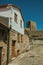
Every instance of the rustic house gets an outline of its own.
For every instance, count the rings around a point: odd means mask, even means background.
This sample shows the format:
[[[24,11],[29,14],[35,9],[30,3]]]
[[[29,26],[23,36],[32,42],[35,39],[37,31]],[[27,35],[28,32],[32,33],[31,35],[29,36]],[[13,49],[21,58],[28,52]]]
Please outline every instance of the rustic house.
[[[4,5],[0,6],[0,16],[5,17],[9,18],[8,19],[8,23],[7,21],[8,25],[9,29],[10,27],[10,31],[9,35],[10,33],[9,40],[9,54],[8,58],[9,60],[8,61],[12,60],[16,57],[21,53],[20,51],[22,50],[20,50],[22,47],[23,40],[24,30],[24,19],[22,15],[21,9],[16,6],[11,4],[6,4],[8,5]],[[4,24],[4,21],[3,22]],[[5,23],[6,23],[6,22],[5,21]]]

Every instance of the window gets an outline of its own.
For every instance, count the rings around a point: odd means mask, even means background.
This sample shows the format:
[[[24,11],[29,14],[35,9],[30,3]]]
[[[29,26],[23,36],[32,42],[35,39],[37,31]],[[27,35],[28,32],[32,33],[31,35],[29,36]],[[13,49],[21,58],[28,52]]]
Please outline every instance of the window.
[[[18,41],[20,44],[20,34],[18,32]]]
[[[17,14],[15,12],[14,16],[15,14],[14,19],[16,23],[17,21]]]
[[[22,29],[22,20],[20,20],[20,26]]]
[[[23,43],[23,34],[22,36],[19,32],[18,34],[18,43],[21,43],[19,42]]]
[[[16,40],[12,40],[12,46],[16,46],[15,45]]]
[[[21,43],[23,43],[23,35],[21,35]]]

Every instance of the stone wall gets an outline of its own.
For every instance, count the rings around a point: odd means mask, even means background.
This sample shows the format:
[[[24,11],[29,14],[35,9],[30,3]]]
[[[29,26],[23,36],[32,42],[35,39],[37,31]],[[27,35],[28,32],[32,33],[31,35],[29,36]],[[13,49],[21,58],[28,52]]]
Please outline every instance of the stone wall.
[[[1,51],[2,55],[1,54],[2,58],[1,56],[1,63],[2,61],[1,65],[6,65],[7,57],[7,44],[2,41],[0,41],[0,47],[2,47],[2,53]]]
[[[28,21],[26,26],[28,27],[26,28],[30,28],[30,31],[36,31],[36,23],[34,21],[30,20],[31,21]]]
[[[12,54],[13,51],[14,53],[13,53],[15,56],[13,57],[17,57],[18,55],[18,53],[19,55],[22,47],[22,43],[20,42],[18,42],[18,32],[17,32],[13,30],[11,30],[10,33],[10,38],[9,42],[10,40],[9,49],[9,61],[13,59],[11,56]],[[12,51],[13,46],[12,48],[12,46],[13,40],[15,42],[14,45],[15,43],[14,48]],[[20,34],[19,32],[20,36],[22,35]],[[21,39],[20,38],[20,40],[21,40]]]
[[[13,57],[15,57],[19,56],[17,55],[20,54],[26,51],[27,50],[29,50],[29,38],[27,34],[25,34],[22,36],[22,42],[20,41],[19,43],[18,40],[18,32],[17,32],[13,30],[11,30],[10,33],[10,40],[9,51],[10,51],[9,54],[9,60],[13,59],[12,58],[11,56],[12,52],[12,41],[15,41],[15,44],[14,49],[16,50],[13,51],[15,56]],[[19,32],[20,36],[21,37],[21,34]],[[19,39],[21,40],[21,38]]]
[[[37,56],[41,56],[42,58],[43,54],[43,40],[32,40],[32,44],[29,46],[31,46],[31,50],[33,53],[33,54]]]
[[[12,41],[16,41],[15,45],[17,42],[17,32],[16,32],[13,30],[11,30],[10,33],[10,38],[9,42],[10,40],[9,45],[9,60],[11,60],[12,48]]]
[[[24,51],[29,50],[29,38],[27,34],[24,34],[23,37],[23,43],[21,44],[21,48],[20,52],[26,52]]]

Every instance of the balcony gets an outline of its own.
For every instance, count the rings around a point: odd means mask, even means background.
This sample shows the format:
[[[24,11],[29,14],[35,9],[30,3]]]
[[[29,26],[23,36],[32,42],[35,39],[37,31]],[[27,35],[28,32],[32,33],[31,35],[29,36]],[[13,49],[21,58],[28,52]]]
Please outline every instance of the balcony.
[[[8,27],[9,23],[9,18],[3,17],[0,16],[0,24],[5,26]]]

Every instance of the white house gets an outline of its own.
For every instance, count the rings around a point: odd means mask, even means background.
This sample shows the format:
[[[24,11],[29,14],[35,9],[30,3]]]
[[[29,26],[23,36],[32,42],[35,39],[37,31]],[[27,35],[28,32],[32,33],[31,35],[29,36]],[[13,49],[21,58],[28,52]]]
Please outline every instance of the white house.
[[[22,15],[21,9],[14,5],[10,4],[6,5],[4,5],[0,6],[0,16],[3,17],[7,17],[9,20],[8,25],[9,29],[11,25],[12,28],[10,34],[10,39],[9,52],[9,59],[11,59],[18,55],[20,50],[22,47],[21,48],[23,41],[24,29],[24,19]],[[7,22],[7,21],[6,20],[6,22]],[[4,23],[4,22],[3,21],[3,23]]]
[[[11,4],[6,5],[0,6],[0,16],[8,17],[9,19],[8,27],[9,25],[9,28],[11,24],[12,28],[12,29],[22,34],[23,36],[24,32],[24,21],[21,10],[16,6]]]

